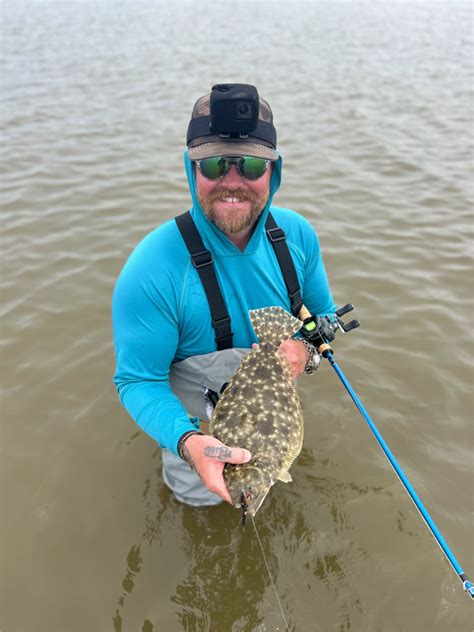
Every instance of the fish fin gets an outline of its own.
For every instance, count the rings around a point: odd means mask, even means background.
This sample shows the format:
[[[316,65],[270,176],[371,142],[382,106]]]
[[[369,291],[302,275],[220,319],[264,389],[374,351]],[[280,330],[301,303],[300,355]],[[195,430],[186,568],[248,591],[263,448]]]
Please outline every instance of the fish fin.
[[[303,322],[279,306],[273,306],[249,311],[249,316],[255,333],[261,344],[269,343],[278,346],[284,341],[292,337],[301,327]]]
[[[289,399],[287,408],[288,416],[292,421],[292,425],[287,452],[282,463],[281,468],[284,471],[289,471],[293,463],[300,453],[303,445],[304,429],[303,415],[301,403],[294,388],[293,391]]]
[[[281,482],[288,483],[293,481],[291,480],[293,480],[289,471],[285,470],[281,470],[279,474],[278,475],[278,480],[283,481]]]

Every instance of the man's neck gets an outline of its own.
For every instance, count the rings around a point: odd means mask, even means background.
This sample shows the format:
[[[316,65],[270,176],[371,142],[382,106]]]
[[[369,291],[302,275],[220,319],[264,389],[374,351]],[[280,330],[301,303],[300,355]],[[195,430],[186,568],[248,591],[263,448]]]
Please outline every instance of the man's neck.
[[[236,233],[224,233],[230,241],[243,252],[248,243],[249,242],[255,227],[255,224],[242,230]]]

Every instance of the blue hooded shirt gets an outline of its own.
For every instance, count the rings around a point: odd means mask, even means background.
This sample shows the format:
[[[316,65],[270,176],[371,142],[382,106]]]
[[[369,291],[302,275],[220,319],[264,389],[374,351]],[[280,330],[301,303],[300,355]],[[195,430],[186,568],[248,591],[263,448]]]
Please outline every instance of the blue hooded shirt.
[[[192,356],[216,352],[215,332],[212,326],[210,309],[203,287],[174,219],[166,222],[146,236],[131,254],[119,276],[114,291],[112,309],[116,358],[115,382],[121,402],[140,428],[161,445],[177,454],[177,443],[184,433],[195,428],[181,402],[171,390],[169,379],[170,365]],[[194,168],[185,150],[185,166],[192,199],[191,214],[206,247],[212,252],[217,277],[231,320],[234,347],[250,348],[257,340],[248,315],[250,309],[278,305],[291,312],[289,297],[274,250],[265,232],[265,221],[270,210],[278,226],[285,231],[286,239],[296,270],[304,303],[313,315],[332,315],[336,308],[330,291],[317,237],[311,225],[305,218],[291,210],[272,206],[272,200],[280,185],[282,164],[281,156],[274,164],[270,184],[270,197],[243,252],[236,246],[204,215],[197,197]]]

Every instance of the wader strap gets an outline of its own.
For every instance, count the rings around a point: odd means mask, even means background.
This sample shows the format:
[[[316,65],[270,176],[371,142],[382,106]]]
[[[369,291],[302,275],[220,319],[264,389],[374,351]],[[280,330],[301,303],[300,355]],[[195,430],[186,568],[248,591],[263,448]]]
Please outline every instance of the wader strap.
[[[217,351],[233,348],[233,335],[231,330],[230,319],[218,282],[213,263],[212,253],[206,249],[201,237],[193,221],[189,211],[175,218],[184,241],[190,253],[192,262],[198,273],[209,303],[211,314],[212,324],[216,335]]]
[[[233,336],[230,324],[230,318],[218,282],[213,263],[212,253],[206,249],[189,211],[175,218],[175,219],[184,241],[190,253],[192,262],[198,273],[207,297],[211,313],[213,327],[216,333],[217,351],[233,348]],[[284,231],[278,227],[271,213],[269,213],[265,225],[267,235],[274,249],[287,289],[290,299],[292,313],[297,318],[303,304],[295,267],[286,241]]]
[[[297,318],[303,304],[301,296],[299,284],[296,271],[285,237],[285,233],[276,223],[270,212],[266,221],[265,228],[269,239],[274,249],[287,288],[291,303],[291,310],[294,316]]]

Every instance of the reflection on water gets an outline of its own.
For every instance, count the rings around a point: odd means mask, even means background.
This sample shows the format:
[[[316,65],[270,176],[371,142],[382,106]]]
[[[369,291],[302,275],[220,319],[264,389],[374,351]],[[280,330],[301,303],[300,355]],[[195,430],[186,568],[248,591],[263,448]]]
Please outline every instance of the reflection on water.
[[[179,504],[162,482],[159,467],[152,480],[146,479],[143,493],[146,509],[144,529],[137,542],[132,544],[126,558],[126,571],[122,583],[123,591],[118,599],[116,613],[113,619],[115,632],[122,632],[127,629],[126,620],[127,601],[131,598],[145,559],[150,563],[148,549],[161,540],[167,524],[172,523],[186,560],[186,574],[176,586],[169,585],[169,598],[176,607],[176,629],[190,631],[221,630],[226,629],[239,631],[259,629],[264,620],[258,610],[270,583],[259,545],[250,527],[243,529],[241,525],[241,514],[231,508],[222,506],[198,509]],[[265,547],[265,553],[274,581],[278,581],[278,560],[272,549],[271,530],[261,523],[258,528]],[[153,630],[155,625],[160,629],[160,618],[155,622],[145,620],[143,624],[145,630]],[[154,557],[154,564],[163,565],[159,558]]]
[[[240,512],[226,506],[197,509],[180,504],[162,482],[159,465],[144,482],[142,496],[145,507],[143,531],[130,546],[126,557],[125,572],[113,622],[115,632],[123,632],[129,628],[128,610],[136,620],[138,611],[131,603],[136,590],[140,591],[140,575],[150,563],[166,574],[166,565],[175,563],[165,553],[171,533],[185,562],[178,582],[173,581],[170,566],[170,577],[159,597],[161,603],[167,600],[176,606],[168,620],[172,622],[172,629],[190,631],[237,631],[285,630],[285,617],[290,630],[297,630],[298,605],[295,594],[307,607],[315,588],[313,577],[320,583],[322,592],[331,595],[338,612],[338,629],[344,632],[352,629],[355,613],[364,614],[364,608],[352,567],[370,563],[370,553],[355,540],[355,529],[350,512],[341,510],[368,495],[392,496],[391,492],[383,488],[340,481],[330,477],[315,477],[308,466],[314,461],[314,452],[304,448],[294,485],[277,484],[257,517],[255,525],[263,547],[263,554],[250,522],[242,529]],[[161,629],[162,619],[159,611],[154,618],[143,619],[143,630]],[[400,511],[396,519],[399,530],[415,536],[404,528],[407,519]],[[313,490],[315,505],[305,503],[309,487]],[[289,581],[288,566],[297,565],[289,575],[297,577],[296,583]],[[278,608],[280,599],[284,618]],[[315,624],[314,630],[326,629]]]
[[[118,599],[116,613],[113,618],[114,632],[124,632],[123,610],[126,606],[126,601],[132,594],[143,563],[142,548],[152,546],[155,540],[160,538],[160,530],[162,526],[163,519],[171,500],[170,495],[166,487],[162,484],[160,472],[160,465],[153,476],[146,479],[142,495],[145,505],[145,520],[144,529],[137,542],[132,545],[126,557],[126,571],[122,583],[123,591]],[[142,632],[153,632],[153,624],[148,620],[144,620]],[[127,441],[128,446],[141,433],[136,433]],[[152,479],[154,482],[152,488]]]
[[[170,599],[180,607],[178,616],[181,628],[187,632],[224,629],[251,630],[264,621],[259,613],[259,607],[268,584],[264,563],[256,541],[249,529],[243,530],[236,511],[233,520],[224,520],[218,514],[218,509],[202,511],[196,516],[196,512],[189,508],[184,508],[182,515],[184,534],[184,549],[189,562],[186,579],[176,587]],[[270,556],[270,563],[273,571],[278,579],[278,565],[274,556]],[[229,510],[225,508],[227,515]]]

